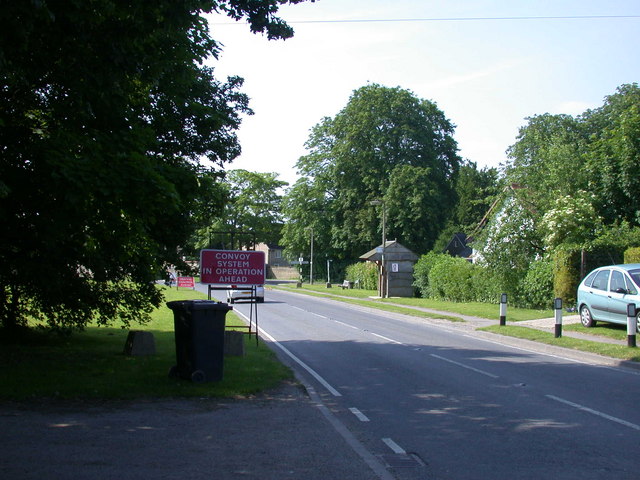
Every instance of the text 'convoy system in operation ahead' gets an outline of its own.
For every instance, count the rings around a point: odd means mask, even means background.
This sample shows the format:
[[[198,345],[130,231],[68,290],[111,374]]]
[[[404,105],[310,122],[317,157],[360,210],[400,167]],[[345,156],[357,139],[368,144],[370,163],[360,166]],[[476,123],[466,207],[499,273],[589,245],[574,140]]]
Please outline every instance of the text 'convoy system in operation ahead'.
[[[264,252],[258,251],[237,251],[215,250],[202,250],[200,258],[200,269],[201,283],[206,284],[231,284],[262,285],[265,281],[265,256]]]

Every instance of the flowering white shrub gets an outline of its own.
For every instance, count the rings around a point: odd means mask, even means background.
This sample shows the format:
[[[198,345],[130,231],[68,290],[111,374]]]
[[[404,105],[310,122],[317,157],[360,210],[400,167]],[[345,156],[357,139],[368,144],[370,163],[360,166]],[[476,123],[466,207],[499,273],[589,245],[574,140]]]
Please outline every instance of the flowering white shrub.
[[[544,234],[545,246],[553,248],[561,244],[585,245],[595,237],[602,224],[601,218],[597,215],[592,203],[593,196],[583,191],[579,191],[578,194],[572,196],[568,195],[560,197],[556,200],[553,207],[544,214],[540,226]]]

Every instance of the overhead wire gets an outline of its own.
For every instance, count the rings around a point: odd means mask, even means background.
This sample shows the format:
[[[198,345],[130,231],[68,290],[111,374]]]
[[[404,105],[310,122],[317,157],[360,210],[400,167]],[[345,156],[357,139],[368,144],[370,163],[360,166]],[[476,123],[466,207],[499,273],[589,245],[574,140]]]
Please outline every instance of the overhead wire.
[[[517,16],[495,17],[431,17],[423,18],[369,19],[321,20],[287,20],[287,23],[295,24],[296,23],[363,23],[392,22],[423,22],[454,21],[496,21],[519,20],[569,20],[592,19],[622,19],[640,18],[640,15],[572,15],[568,16]]]
[[[285,20],[289,24],[310,24],[343,23],[382,23],[405,22],[445,22],[468,21],[520,21],[543,20],[580,20],[603,19],[639,19],[640,15],[568,15],[566,16],[515,16],[493,17],[437,17],[415,18],[394,18],[372,19],[339,19],[317,20]],[[238,22],[225,22],[221,23],[214,23],[214,25],[231,25],[238,24]]]

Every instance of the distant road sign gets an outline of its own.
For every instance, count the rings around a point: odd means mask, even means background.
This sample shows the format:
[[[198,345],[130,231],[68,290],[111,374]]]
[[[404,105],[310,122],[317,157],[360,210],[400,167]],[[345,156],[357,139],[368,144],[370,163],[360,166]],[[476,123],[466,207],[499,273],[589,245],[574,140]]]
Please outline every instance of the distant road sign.
[[[195,284],[194,279],[193,277],[179,276],[177,279],[177,287],[180,288],[180,287],[187,288],[195,288]]]
[[[246,251],[212,250],[201,250],[200,261],[200,282],[204,284],[228,284],[261,285],[265,284],[265,254],[261,251]]]

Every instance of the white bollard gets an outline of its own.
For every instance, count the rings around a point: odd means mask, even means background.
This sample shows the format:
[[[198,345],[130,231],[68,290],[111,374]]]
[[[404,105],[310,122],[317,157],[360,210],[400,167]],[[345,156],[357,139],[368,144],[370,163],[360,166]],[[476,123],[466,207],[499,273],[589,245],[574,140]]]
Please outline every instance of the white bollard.
[[[637,323],[636,316],[637,313],[635,304],[627,304],[627,331],[628,347],[636,347],[636,321]]]
[[[554,298],[555,321],[555,338],[560,338],[562,335],[562,298]]]
[[[500,299],[500,325],[502,326],[506,325],[507,305],[507,293],[502,293]]]

